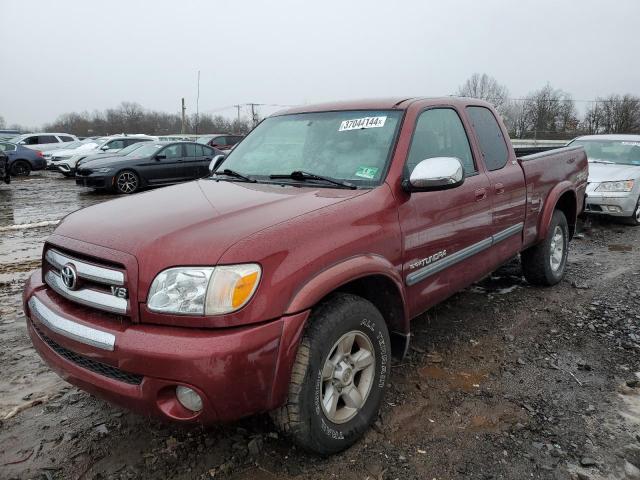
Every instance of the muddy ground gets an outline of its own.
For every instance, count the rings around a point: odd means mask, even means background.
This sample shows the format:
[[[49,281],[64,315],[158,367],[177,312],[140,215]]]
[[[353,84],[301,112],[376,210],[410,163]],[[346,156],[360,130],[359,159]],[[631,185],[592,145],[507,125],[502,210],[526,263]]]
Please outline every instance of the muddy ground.
[[[532,288],[522,280],[516,260],[481,282],[461,293],[414,321],[411,353],[400,363],[395,364],[380,418],[364,439],[344,453],[325,459],[301,452],[279,435],[265,414],[230,425],[207,428],[166,425],[128,413],[69,386],[50,373],[29,345],[20,304],[21,287],[29,271],[38,265],[42,244],[58,219],[78,208],[111,198],[74,187],[74,183],[47,172],[0,188],[0,418],[11,416],[0,423],[0,478],[69,479],[306,479],[640,479],[640,331],[640,229],[600,220],[586,221],[582,234],[572,244],[566,280],[552,289]]]

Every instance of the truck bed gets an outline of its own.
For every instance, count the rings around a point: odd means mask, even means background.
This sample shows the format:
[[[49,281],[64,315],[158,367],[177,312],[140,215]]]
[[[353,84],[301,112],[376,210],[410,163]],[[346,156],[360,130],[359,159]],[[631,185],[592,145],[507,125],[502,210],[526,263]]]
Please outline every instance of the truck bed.
[[[561,194],[564,189],[569,190],[575,187],[577,194],[575,201],[577,214],[581,213],[584,207],[584,196],[588,174],[588,161],[583,148],[578,146],[551,149],[517,158],[523,170],[527,191],[525,222],[523,237],[523,244],[525,248],[535,243],[539,239],[540,226],[539,222],[541,214],[551,194]],[[576,225],[570,225],[572,234]],[[559,183],[558,183],[558,179],[565,179]],[[554,202],[558,199],[554,198]]]

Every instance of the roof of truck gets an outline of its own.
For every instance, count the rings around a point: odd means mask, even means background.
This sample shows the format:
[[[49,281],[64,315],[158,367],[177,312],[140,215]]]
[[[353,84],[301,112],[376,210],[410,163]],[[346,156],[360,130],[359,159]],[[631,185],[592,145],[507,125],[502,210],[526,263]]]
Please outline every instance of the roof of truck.
[[[300,113],[329,111],[352,110],[406,110],[408,107],[416,102],[421,102],[433,104],[455,104],[466,105],[470,103],[486,105],[487,103],[481,100],[469,98],[452,96],[445,97],[393,97],[373,99],[348,100],[297,106],[276,112],[272,116]]]

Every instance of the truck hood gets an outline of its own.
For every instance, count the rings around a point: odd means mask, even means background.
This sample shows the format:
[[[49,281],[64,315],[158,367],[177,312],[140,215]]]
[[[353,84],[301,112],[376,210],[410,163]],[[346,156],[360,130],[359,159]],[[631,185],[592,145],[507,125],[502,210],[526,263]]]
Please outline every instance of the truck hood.
[[[600,183],[606,181],[617,181],[635,179],[640,178],[640,166],[631,165],[609,164],[590,162],[589,165],[589,176],[588,181],[591,183]]]
[[[155,190],[98,204],[70,214],[57,226],[56,234],[132,254],[139,260],[141,270],[156,270],[176,265],[214,265],[229,247],[239,240],[264,229],[312,211],[364,194],[369,190],[346,190],[327,188],[285,186],[209,180],[198,181]],[[246,260],[251,261],[250,251]]]

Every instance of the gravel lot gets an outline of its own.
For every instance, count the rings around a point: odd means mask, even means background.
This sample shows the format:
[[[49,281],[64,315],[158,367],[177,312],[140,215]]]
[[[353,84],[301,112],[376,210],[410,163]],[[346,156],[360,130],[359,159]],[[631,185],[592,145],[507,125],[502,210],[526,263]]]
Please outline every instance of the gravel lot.
[[[517,260],[414,321],[411,355],[395,366],[381,416],[364,440],[340,455],[325,459],[302,453],[276,432],[267,415],[210,428],[169,426],[125,412],[67,385],[46,368],[29,344],[19,299],[25,278],[39,264],[43,241],[65,214],[112,197],[77,188],[73,182],[45,172],[0,187],[0,418],[0,478],[83,479],[173,478],[178,479],[482,479],[640,479],[640,246],[640,229],[600,220],[588,220],[580,237],[572,243],[567,278],[553,289],[532,288],[522,280]]]

